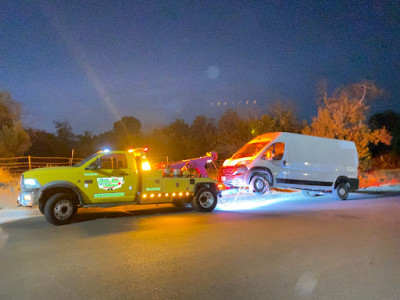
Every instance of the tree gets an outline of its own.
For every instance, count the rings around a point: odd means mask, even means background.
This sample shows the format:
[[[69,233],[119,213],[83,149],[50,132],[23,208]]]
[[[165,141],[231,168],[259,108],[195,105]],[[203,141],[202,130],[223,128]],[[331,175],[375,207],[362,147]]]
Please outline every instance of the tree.
[[[67,121],[54,121],[55,128],[56,130],[56,134],[58,146],[58,151],[59,155],[66,156],[70,156],[71,154],[72,149],[75,149],[77,145],[76,137],[72,130],[72,128],[69,122]]]
[[[227,109],[224,113],[220,118],[218,122],[217,133],[217,144],[216,148],[221,158],[225,158],[230,156],[234,153],[250,140],[253,137],[250,122],[243,119],[232,109]]]
[[[299,133],[306,124],[301,124],[298,120],[296,113],[296,108],[295,104],[289,101],[276,101],[267,107],[268,114],[264,114],[258,119],[251,119],[250,122],[252,130],[251,131],[254,136],[269,132],[286,132]]]
[[[374,147],[373,152],[377,154],[382,152],[393,151],[396,155],[400,155],[400,114],[396,113],[392,110],[388,110],[382,113],[377,113],[371,116],[368,122],[369,125],[372,130],[380,129],[385,127],[393,137],[393,139],[390,147],[381,145]]]
[[[77,151],[75,156],[78,157],[82,157],[80,158],[86,157],[97,151],[94,148],[93,142],[94,140],[93,136],[91,132],[85,130],[83,135],[78,135],[77,138]]]
[[[360,164],[360,169],[367,169],[370,165],[371,154],[368,147],[369,143],[376,144],[380,142],[386,144],[390,144],[391,136],[385,128],[379,129],[371,130],[366,123],[366,115],[369,109],[366,103],[380,95],[380,90],[371,82],[366,81],[361,83],[352,84],[348,86],[339,88],[333,93],[332,97],[328,98],[325,92],[323,99],[323,103],[318,109],[318,115],[312,118],[312,122],[310,126],[306,126],[302,132],[309,135],[354,141],[356,145],[358,152]]]
[[[20,110],[21,112],[20,104],[14,100],[12,98],[8,92],[0,92],[0,157],[10,157],[24,154],[26,150],[30,147],[30,139],[28,135],[23,128],[22,123],[20,119],[21,115]]]
[[[31,143],[30,147],[26,153],[33,156],[60,156],[59,151],[58,143],[59,143],[55,134],[44,131],[31,128],[28,128],[26,131],[30,137]]]
[[[115,141],[114,144],[120,149],[124,149],[128,148],[137,147],[140,142],[141,138],[140,139],[141,122],[133,116],[124,116],[118,121],[114,123],[113,128],[113,132],[114,138],[111,139]]]
[[[208,152],[215,150],[216,145],[217,141],[216,133],[217,129],[213,118],[208,118],[203,115],[196,117],[193,121],[190,127],[190,134],[189,138],[190,148],[189,157],[197,157],[204,156]]]
[[[176,120],[155,133],[164,144],[165,146],[165,153],[174,160],[179,160],[187,158],[190,152],[190,128],[188,124],[184,120],[180,119],[176,119]]]
[[[114,122],[113,129],[114,133],[118,135],[130,135],[139,134],[141,129],[141,122],[137,119],[135,117],[129,116],[123,116],[120,121]]]

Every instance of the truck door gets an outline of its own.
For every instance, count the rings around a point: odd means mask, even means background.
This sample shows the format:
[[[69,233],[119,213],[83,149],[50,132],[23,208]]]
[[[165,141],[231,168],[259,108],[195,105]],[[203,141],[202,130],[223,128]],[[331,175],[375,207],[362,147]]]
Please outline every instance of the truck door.
[[[82,189],[86,194],[92,203],[117,202],[130,202],[135,200],[137,188],[137,180],[138,176],[135,169],[133,160],[128,161],[126,154],[122,153],[110,153],[101,157],[91,165],[85,171],[83,180],[84,186]]]

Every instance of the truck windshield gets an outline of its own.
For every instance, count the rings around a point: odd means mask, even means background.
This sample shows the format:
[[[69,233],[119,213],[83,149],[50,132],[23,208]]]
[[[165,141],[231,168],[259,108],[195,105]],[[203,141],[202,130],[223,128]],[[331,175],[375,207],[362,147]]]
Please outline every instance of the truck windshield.
[[[231,157],[234,159],[246,157],[251,157],[255,155],[261,151],[266,145],[270,143],[270,141],[266,141],[262,142],[252,143],[247,144],[244,146]]]
[[[80,167],[93,158],[97,155],[99,154],[97,153],[95,153],[90,156],[84,159],[80,162],[72,166],[73,167]]]

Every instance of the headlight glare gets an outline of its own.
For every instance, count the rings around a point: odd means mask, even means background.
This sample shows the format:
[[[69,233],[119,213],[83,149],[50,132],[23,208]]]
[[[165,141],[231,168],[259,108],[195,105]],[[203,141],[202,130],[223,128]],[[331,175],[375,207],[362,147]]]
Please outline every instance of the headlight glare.
[[[35,179],[27,178],[29,179],[24,179],[24,186],[27,188],[36,188],[40,186],[39,182]]]
[[[252,160],[244,160],[239,162],[234,166],[237,167],[245,167],[254,161]]]

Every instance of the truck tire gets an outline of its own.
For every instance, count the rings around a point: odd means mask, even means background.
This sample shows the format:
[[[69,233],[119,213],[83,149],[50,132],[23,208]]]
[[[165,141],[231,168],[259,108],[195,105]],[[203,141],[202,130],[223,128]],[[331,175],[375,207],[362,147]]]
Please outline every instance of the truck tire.
[[[40,214],[44,214],[45,203],[43,201],[39,201],[38,207],[40,212],[42,213]]]
[[[77,211],[77,207],[76,202],[73,195],[65,193],[58,193],[51,196],[46,203],[44,209],[44,214],[48,222],[55,225],[62,225],[70,223],[76,215]]]
[[[270,183],[266,178],[266,176],[262,176],[261,174],[255,174],[250,181],[250,190],[254,192],[256,194],[263,194],[270,190]]]
[[[349,187],[347,183],[343,182],[339,184],[338,184],[336,189],[335,190],[336,195],[339,199],[344,200],[346,200],[349,194]]]
[[[211,212],[216,207],[217,203],[217,192],[207,187],[201,187],[197,192],[193,198],[191,202],[192,207],[196,210],[202,212]]]

